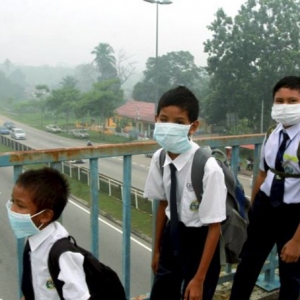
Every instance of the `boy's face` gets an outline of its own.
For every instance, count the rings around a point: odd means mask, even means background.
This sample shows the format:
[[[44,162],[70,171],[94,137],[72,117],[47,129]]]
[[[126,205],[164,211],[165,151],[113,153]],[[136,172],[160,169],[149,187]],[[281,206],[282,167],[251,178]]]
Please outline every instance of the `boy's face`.
[[[281,88],[275,93],[274,98],[274,104],[296,104],[300,103],[300,95],[299,91],[295,90],[292,90],[288,88]]]
[[[19,185],[15,185],[13,188],[12,193],[12,198],[11,196],[12,203],[11,210],[16,213],[23,214],[27,214],[34,215],[39,212],[36,205],[34,204],[32,200],[31,193],[23,187]],[[32,218],[32,220],[38,228],[41,224],[45,224],[45,215],[47,214],[42,213]]]
[[[170,105],[172,106],[168,106],[161,109],[159,114],[156,118],[156,122],[161,123],[173,123],[186,125],[190,125],[191,124],[191,128],[190,127],[189,135],[193,134],[197,129],[199,122],[197,121],[193,121],[192,125],[190,120],[189,119],[187,111],[183,110],[180,108],[176,106]]]

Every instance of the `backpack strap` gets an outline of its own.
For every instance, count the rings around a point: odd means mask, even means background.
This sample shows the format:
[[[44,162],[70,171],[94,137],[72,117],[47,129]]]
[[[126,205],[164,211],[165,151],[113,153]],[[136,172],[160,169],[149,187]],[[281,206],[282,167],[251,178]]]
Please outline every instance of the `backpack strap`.
[[[265,136],[265,141],[264,143],[265,145],[269,137],[273,131],[277,126],[278,125],[274,124],[272,125],[268,128]],[[267,164],[265,158],[264,160],[264,164],[265,172],[267,172],[270,168]]]
[[[67,251],[78,252],[75,247],[76,247],[76,243],[75,239],[71,236],[67,236],[69,237],[62,238],[56,241],[52,246],[49,253],[48,262],[48,268],[52,279],[58,294],[61,300],[64,300],[62,291],[63,289],[64,282],[60,281],[58,278],[60,272],[59,259],[61,254]]]
[[[203,150],[202,148],[198,148],[194,154],[191,171],[191,176],[192,186],[199,202],[201,202],[203,193],[203,186],[204,168],[207,161],[211,156],[211,154],[207,151]]]
[[[161,171],[162,176],[163,174],[163,167],[165,160],[166,156],[166,152],[165,149],[162,148],[162,149],[159,156],[159,164]]]

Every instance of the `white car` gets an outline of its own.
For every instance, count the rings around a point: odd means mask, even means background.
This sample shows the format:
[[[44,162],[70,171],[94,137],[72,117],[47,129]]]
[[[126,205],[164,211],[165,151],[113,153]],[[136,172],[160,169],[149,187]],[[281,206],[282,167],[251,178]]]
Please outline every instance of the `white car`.
[[[62,131],[60,127],[59,126],[54,124],[50,124],[50,125],[45,126],[46,131],[48,131],[54,133],[60,133]]]
[[[12,128],[10,134],[11,138],[18,139],[24,139],[25,141],[26,137],[26,134],[23,129],[19,128]]]
[[[86,130],[82,129],[76,129],[78,130],[73,130],[72,135],[73,133],[73,136],[80,138],[88,138],[89,136],[89,135]]]

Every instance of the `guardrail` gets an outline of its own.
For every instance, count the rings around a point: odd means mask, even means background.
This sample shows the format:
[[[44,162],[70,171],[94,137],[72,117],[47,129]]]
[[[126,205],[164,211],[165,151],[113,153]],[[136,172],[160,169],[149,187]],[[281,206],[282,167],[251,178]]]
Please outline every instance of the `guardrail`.
[[[123,249],[122,253],[123,265],[123,270],[122,279],[128,298],[130,298],[130,254],[131,214],[130,210],[131,202],[131,173],[132,155],[151,153],[158,149],[158,145],[153,141],[129,143],[112,145],[103,145],[91,147],[83,147],[43,150],[31,150],[26,146],[14,141],[1,136],[0,141],[3,144],[16,150],[15,152],[4,153],[0,155],[0,167],[9,166],[13,166],[15,180],[22,171],[23,166],[30,164],[35,164],[48,163],[51,167],[56,168],[62,171],[62,162],[77,159],[89,159],[90,169],[83,172],[88,172],[89,176],[91,200],[90,214],[91,252],[98,258],[98,206],[99,192],[98,188],[99,184],[98,159],[101,158],[117,156],[123,156],[123,190],[122,194],[123,210]],[[226,146],[232,146],[232,153],[231,168],[237,174],[238,167],[239,145],[248,144],[255,144],[254,157],[254,166],[253,170],[255,178],[258,171],[258,164],[263,135],[249,135],[224,137],[201,138],[194,140],[202,146],[209,146],[212,148],[222,148]],[[279,263],[273,252],[265,264],[262,273],[264,278],[258,282],[260,286],[269,291],[278,288],[279,284],[275,274],[275,269]],[[234,270],[231,265],[227,265],[219,280],[220,283],[233,280]],[[21,274],[21,260],[24,241],[18,239],[17,246],[18,248],[19,274]],[[155,212],[157,208],[157,201],[153,201],[153,224],[155,224]]]

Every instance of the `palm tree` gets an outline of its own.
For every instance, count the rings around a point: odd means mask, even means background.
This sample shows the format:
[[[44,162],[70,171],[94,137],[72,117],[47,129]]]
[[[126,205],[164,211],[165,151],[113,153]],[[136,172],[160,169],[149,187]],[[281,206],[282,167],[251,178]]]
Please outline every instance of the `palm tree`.
[[[96,56],[93,62],[95,62],[97,66],[100,73],[99,81],[116,78],[117,76],[116,64],[116,60],[114,55],[114,51],[112,47],[108,44],[104,43],[98,43],[100,44],[96,47],[94,49],[91,53],[95,55]]]

